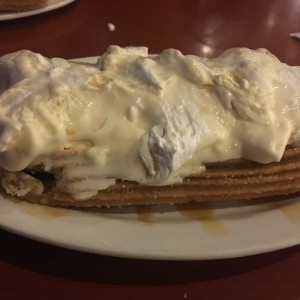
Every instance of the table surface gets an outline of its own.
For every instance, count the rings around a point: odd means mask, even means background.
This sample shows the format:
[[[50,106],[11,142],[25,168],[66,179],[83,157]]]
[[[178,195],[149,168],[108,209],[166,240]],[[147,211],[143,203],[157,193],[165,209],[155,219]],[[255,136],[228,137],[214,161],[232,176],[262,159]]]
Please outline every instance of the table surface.
[[[93,56],[103,53],[109,45],[116,44],[122,46],[147,46],[150,53],[158,53],[166,48],[176,48],[185,54],[194,54],[209,57],[216,56],[226,49],[232,47],[266,48],[275,54],[281,60],[291,65],[300,65],[300,40],[289,37],[290,33],[300,31],[300,1],[296,0],[283,1],[279,0],[230,0],[151,0],[78,0],[58,10],[25,18],[0,22],[0,55],[23,49],[29,49],[50,57],[55,56],[69,58]],[[300,299],[300,247],[296,246],[291,248],[253,256],[212,261],[156,261],[116,258],[78,252],[44,244],[0,230],[0,289],[1,299],[248,299]],[[114,24],[116,28],[111,32],[107,26],[108,22]]]

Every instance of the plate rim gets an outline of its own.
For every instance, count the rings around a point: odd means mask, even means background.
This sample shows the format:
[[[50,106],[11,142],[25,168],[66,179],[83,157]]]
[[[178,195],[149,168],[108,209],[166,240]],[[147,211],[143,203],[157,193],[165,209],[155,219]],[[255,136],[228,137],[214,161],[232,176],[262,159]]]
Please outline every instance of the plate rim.
[[[42,226],[47,224],[47,218],[44,219],[39,216],[35,217],[31,213],[27,215],[20,204],[34,208],[42,208],[47,210],[49,207],[22,201],[13,201],[7,197],[0,193],[0,215],[1,217],[3,200],[14,210],[11,213],[12,219],[7,222],[7,219],[0,217],[0,227],[3,230],[31,240],[40,242],[49,245],[71,250],[98,255],[102,255],[114,257],[134,259],[155,260],[183,261],[210,260],[229,259],[267,253],[292,247],[300,244],[300,226],[297,230],[297,233],[278,239],[276,242],[257,245],[249,244],[243,247],[239,248],[218,249],[211,252],[201,252],[191,254],[187,254],[183,252],[172,252],[164,253],[160,250],[149,250],[147,253],[131,248],[125,250],[121,248],[114,249],[109,247],[98,247],[82,244],[65,236],[57,238],[54,231],[49,238],[49,234],[43,234],[43,231],[35,231],[33,228],[37,222]],[[35,221],[29,225],[30,231],[24,224],[15,222],[16,217],[20,217],[20,211],[22,216]],[[116,218],[104,217],[111,221],[115,219],[122,227],[126,226],[126,221],[132,222],[131,218],[124,220]],[[73,213],[77,214],[81,218],[86,216],[83,216],[86,212],[78,210],[72,210],[61,208],[57,209],[67,210],[68,214],[71,211],[71,218]],[[264,214],[276,213],[278,209],[277,208],[261,213]],[[299,202],[300,196],[298,196],[285,201]],[[58,221],[63,224],[66,224],[63,216],[53,220]],[[104,219],[94,214],[92,218],[99,218],[99,225]],[[148,224],[134,224],[134,226],[145,226]],[[195,226],[202,226],[191,221]],[[276,217],[273,221],[277,222]],[[137,223],[135,220],[133,223]],[[65,232],[68,234],[68,230]]]

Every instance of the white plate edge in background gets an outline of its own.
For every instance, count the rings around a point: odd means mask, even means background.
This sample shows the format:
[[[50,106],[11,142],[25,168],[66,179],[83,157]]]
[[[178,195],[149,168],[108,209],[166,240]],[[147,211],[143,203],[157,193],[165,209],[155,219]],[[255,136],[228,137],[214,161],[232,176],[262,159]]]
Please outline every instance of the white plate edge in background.
[[[15,19],[23,18],[26,17],[40,14],[54,10],[60,8],[69,4],[77,0],[48,0],[48,4],[45,7],[33,10],[21,12],[0,12],[0,21],[10,20]]]

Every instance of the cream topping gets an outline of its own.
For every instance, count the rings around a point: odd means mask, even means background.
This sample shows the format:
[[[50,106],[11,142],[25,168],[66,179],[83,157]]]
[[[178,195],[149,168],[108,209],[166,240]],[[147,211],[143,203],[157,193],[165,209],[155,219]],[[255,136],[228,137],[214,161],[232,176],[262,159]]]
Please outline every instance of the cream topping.
[[[183,177],[205,169],[205,163],[243,157],[262,163],[267,163],[280,160],[287,144],[299,142],[300,113],[300,68],[286,65],[264,49],[252,50],[244,48],[229,49],[218,57],[210,60],[190,55],[186,56],[174,49],[165,50],[159,55],[149,56],[146,47],[134,47],[122,48],[112,45],[94,66],[73,63],[57,58],[49,59],[26,50],[6,55],[0,58],[0,164],[5,170],[16,171],[40,165],[47,171],[63,170],[57,176],[62,189],[70,193],[77,199],[85,199],[115,183],[116,179],[130,180],[149,185],[162,185],[180,181]]]

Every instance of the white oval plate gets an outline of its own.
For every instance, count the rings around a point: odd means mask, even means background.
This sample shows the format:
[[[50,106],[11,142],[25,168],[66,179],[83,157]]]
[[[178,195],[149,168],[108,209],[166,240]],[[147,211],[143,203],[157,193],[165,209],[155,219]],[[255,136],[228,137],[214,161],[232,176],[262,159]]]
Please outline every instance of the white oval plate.
[[[228,258],[251,255],[286,248],[300,243],[300,195],[280,201],[272,201],[259,203],[240,201],[207,207],[191,206],[187,209],[174,206],[157,206],[150,208],[144,208],[144,212],[134,207],[119,209],[110,209],[78,210],[48,207],[22,202],[17,202],[0,195],[0,227],[20,235],[62,247],[99,254],[132,258],[182,260],[198,260]],[[96,61],[96,57],[76,59],[78,61],[94,63]]]
[[[48,0],[46,6],[42,8],[28,11],[8,13],[0,12],[0,21],[15,19],[23,18],[26,17],[40,14],[57,9],[67,5],[75,1],[76,0]]]
[[[121,209],[103,209],[77,210],[58,208],[53,208],[22,202],[17,202],[0,195],[0,227],[14,233],[50,244],[72,249],[98,254],[132,258],[182,260],[197,260],[230,258],[267,252],[289,247],[300,243],[300,197],[269,203],[250,205],[240,202],[234,202],[233,206],[209,208],[195,208],[194,211],[179,209],[175,206],[152,207],[152,212],[147,208],[142,212],[133,207]]]

